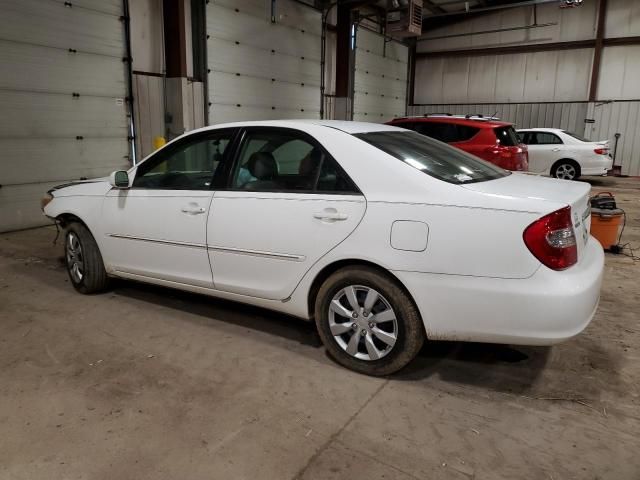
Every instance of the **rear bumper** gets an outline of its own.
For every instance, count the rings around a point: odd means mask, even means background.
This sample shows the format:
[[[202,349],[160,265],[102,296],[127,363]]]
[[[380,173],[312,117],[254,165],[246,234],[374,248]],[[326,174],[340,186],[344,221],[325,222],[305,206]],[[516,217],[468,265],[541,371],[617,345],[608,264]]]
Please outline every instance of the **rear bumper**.
[[[591,236],[584,249],[579,263],[565,271],[557,272],[542,266],[530,277],[525,279],[512,279],[430,274],[411,272],[394,272],[411,293],[421,313],[428,337],[435,340],[471,341],[531,345],[548,345],[561,342],[578,334],[586,328],[595,314],[599,299],[604,263],[604,255],[601,245]]]
[[[602,156],[602,158],[596,161],[590,162],[581,168],[581,175],[586,176],[599,176],[606,175],[608,171],[612,169],[613,161],[610,157],[606,156]]]

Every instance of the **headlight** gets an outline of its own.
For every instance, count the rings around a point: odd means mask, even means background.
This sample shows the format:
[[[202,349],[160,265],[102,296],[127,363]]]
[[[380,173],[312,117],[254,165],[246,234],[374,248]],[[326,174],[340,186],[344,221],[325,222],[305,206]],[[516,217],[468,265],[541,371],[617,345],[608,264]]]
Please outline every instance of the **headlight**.
[[[49,193],[48,193],[43,197],[42,197],[40,202],[41,208],[44,212],[44,208],[52,201],[54,197]]]

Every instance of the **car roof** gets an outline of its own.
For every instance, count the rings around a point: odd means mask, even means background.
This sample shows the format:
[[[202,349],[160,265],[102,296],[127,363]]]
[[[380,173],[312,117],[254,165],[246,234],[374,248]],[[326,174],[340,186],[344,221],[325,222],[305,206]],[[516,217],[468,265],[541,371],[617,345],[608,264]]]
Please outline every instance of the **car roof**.
[[[448,123],[469,126],[477,128],[492,128],[508,126],[512,126],[512,123],[491,119],[487,117],[466,118],[462,116],[456,116],[444,114],[439,115],[433,114],[434,115],[423,116],[403,117],[393,120],[392,123],[396,121],[400,123],[408,121],[438,123]]]
[[[537,131],[541,132],[560,133],[564,133],[564,129],[554,128],[547,128],[537,127],[535,128],[531,128],[517,129],[517,131]]]
[[[190,132],[204,131],[212,129],[245,127],[256,126],[263,126],[289,128],[300,128],[311,125],[326,127],[342,131],[351,134],[384,131],[403,131],[403,129],[393,126],[385,124],[352,121],[334,120],[306,119],[292,119],[290,120],[274,120],[248,121],[218,124],[205,127]]]

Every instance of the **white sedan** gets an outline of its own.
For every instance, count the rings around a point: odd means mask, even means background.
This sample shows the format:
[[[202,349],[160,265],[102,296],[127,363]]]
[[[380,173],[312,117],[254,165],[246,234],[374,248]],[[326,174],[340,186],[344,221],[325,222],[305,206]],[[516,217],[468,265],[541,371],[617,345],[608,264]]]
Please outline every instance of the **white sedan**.
[[[575,180],[582,176],[594,175],[599,176],[606,175],[608,170],[612,168],[613,161],[609,154],[609,146],[608,141],[592,142],[566,130],[551,128],[534,128],[516,130],[522,142],[528,146],[529,164],[529,172],[548,175],[560,179]]]
[[[575,336],[588,325],[597,307],[603,270],[603,249],[590,235],[589,185],[508,172],[451,147],[408,130],[386,125],[319,120],[234,123],[204,128],[179,137],[129,170],[114,172],[109,178],[55,187],[43,200],[45,214],[64,226],[66,264],[71,282],[81,294],[105,290],[110,277],[133,279],[264,307],[314,321],[328,351],[340,364],[370,375],[387,375],[400,369],[419,353],[425,339],[549,345]]]

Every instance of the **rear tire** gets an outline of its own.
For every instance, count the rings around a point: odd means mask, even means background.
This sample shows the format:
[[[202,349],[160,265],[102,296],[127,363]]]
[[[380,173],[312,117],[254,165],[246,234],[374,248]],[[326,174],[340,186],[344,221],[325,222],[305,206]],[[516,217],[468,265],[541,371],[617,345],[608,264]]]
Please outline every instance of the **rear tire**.
[[[420,350],[426,338],[423,324],[418,311],[411,298],[393,278],[373,268],[362,266],[355,266],[342,269],[332,274],[321,286],[316,297],[314,313],[319,334],[330,356],[343,366],[364,374],[376,376],[384,376],[397,372],[413,360]]]
[[[578,163],[573,160],[567,159],[557,161],[551,169],[551,176],[555,178],[569,180],[576,180],[580,177],[581,173],[580,167]]]
[[[72,222],[67,227],[65,233],[65,262],[70,281],[77,291],[84,294],[90,294],[99,292],[106,289],[109,282],[99,248],[94,238],[88,229],[82,223]]]

